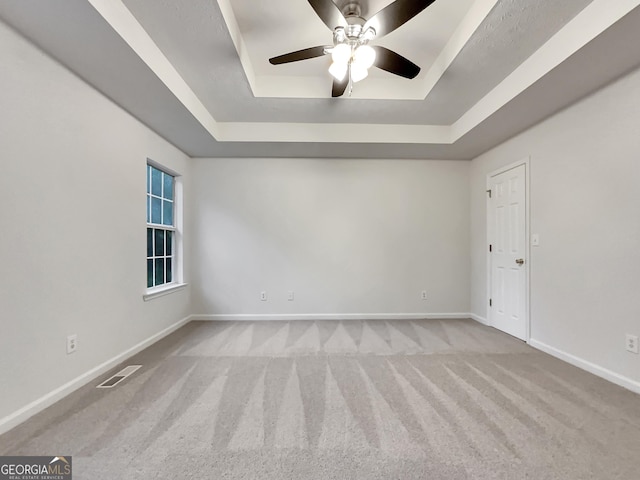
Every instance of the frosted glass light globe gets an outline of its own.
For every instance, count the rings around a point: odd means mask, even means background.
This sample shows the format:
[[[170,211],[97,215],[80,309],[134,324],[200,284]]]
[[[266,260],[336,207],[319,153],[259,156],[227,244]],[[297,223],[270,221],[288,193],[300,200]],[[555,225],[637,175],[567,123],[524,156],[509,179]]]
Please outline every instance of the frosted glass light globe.
[[[374,64],[376,56],[376,52],[371,46],[367,45],[361,45],[355,50],[354,57],[354,63],[368,70]]]
[[[329,72],[336,80],[341,81],[344,79],[347,73],[348,65],[347,63],[341,63],[333,62],[329,68]]]
[[[340,63],[346,65],[349,61],[351,57],[351,47],[348,45],[343,43],[335,46],[332,51],[332,59],[334,63]]]
[[[351,76],[352,80],[354,83],[358,82],[362,80],[368,76],[368,70],[357,63],[352,63],[351,68]]]

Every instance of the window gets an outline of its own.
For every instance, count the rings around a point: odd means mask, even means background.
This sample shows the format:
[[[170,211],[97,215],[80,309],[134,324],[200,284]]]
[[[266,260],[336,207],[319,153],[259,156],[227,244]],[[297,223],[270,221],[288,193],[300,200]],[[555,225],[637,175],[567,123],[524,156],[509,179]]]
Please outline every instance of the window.
[[[176,260],[175,255],[176,246],[175,203],[175,176],[148,163],[147,168],[147,289],[172,283],[176,280],[175,275]]]

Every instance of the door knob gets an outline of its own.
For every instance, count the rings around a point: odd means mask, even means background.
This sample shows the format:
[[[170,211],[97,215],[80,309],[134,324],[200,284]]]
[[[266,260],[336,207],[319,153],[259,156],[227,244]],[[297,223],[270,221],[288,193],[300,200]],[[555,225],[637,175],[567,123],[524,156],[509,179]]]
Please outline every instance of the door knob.
[[[519,266],[520,264],[520,266],[524,264],[524,259],[519,258],[521,259],[516,259],[515,261]]]

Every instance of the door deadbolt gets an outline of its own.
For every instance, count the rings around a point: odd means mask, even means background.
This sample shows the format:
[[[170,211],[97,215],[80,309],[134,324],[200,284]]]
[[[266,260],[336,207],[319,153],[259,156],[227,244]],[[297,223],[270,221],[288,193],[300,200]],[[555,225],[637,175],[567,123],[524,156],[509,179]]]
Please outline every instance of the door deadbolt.
[[[515,261],[519,266],[520,264],[520,266],[524,264],[524,259],[519,258],[521,259],[516,259]]]

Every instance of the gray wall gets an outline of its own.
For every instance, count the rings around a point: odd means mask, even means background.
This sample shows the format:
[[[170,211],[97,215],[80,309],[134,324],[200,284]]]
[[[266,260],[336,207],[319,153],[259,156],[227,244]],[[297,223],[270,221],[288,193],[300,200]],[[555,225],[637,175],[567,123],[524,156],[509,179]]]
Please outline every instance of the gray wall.
[[[530,157],[531,232],[540,234],[540,246],[531,248],[531,336],[534,344],[615,380],[617,376],[635,382],[635,388],[640,390],[640,356],[625,352],[625,333],[640,335],[640,134],[640,69],[566,110],[472,161],[471,168],[471,311],[481,317],[487,317],[487,300],[486,209],[485,194],[487,174],[504,165]]]
[[[0,23],[0,146],[0,216],[2,227],[0,234],[0,383],[0,431],[9,424],[11,415],[46,395],[50,400],[58,389],[179,321],[190,313],[190,293],[188,289],[147,302],[141,299],[146,287],[145,244],[146,240],[145,169],[147,156],[183,174],[189,192],[189,165],[185,156],[79,79]],[[66,355],[66,336],[74,333],[78,335],[78,351],[71,355]]]
[[[360,314],[465,313],[469,311],[469,230],[468,162],[378,160],[248,159],[196,159],[193,165],[194,187],[194,259],[194,314]],[[268,291],[268,302],[259,301],[259,292]],[[296,292],[292,303],[285,298],[288,291]],[[420,300],[421,290],[427,290],[428,300]]]

